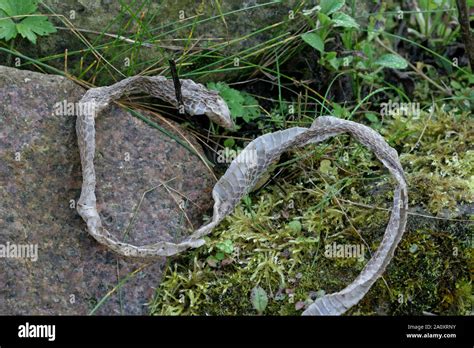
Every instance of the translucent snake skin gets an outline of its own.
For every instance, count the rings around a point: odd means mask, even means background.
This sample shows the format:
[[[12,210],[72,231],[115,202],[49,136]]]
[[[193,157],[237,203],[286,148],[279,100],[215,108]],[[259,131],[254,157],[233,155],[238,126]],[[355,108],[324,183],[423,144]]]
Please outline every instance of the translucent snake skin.
[[[88,232],[99,242],[122,256],[147,259],[174,255],[191,248],[197,248],[206,243],[202,237],[208,234],[228,215],[232,212],[243,196],[253,188],[272,162],[279,158],[282,153],[296,147],[301,147],[311,143],[318,143],[342,133],[348,133],[374,153],[387,169],[396,181],[391,216],[379,247],[357,278],[349,285],[340,291],[320,297],[304,311],[303,315],[340,315],[359,302],[385,270],[405,230],[408,206],[407,187],[405,176],[396,151],[387,144],[381,135],[366,126],[350,121],[328,116],[317,117],[310,128],[296,127],[263,135],[255,139],[239,154],[216,184],[212,193],[214,204],[212,220],[195,231],[181,243],[161,242],[140,246],[132,245],[119,240],[104,228],[97,210],[95,191],[96,181],[94,165],[95,145],[95,117],[112,102],[125,95],[145,93],[178,106],[173,81],[161,76],[150,77],[136,76],[121,81],[111,86],[90,89],[79,102],[89,105],[89,112],[78,115],[76,125],[82,168],[83,181],[81,195],[77,205],[77,211],[87,224]],[[226,128],[232,129],[233,125],[228,107],[222,98],[216,92],[208,90],[202,85],[189,80],[181,80],[182,94],[185,111],[190,115],[206,115],[214,122]]]

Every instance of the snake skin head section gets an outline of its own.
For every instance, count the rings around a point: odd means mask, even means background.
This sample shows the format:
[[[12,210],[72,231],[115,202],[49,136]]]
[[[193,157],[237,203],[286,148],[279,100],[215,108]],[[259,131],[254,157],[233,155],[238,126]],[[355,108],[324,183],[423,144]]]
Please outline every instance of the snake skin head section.
[[[182,86],[183,103],[187,112],[192,115],[207,115],[212,121],[221,126],[228,129],[233,129],[235,127],[231,117],[230,111],[226,103],[219,95],[217,91],[209,90],[201,84],[196,83],[191,80],[181,80]]]
[[[209,105],[208,109],[205,113],[211,120],[225,128],[230,129],[235,129],[235,126],[232,120],[229,109],[226,103],[222,99],[221,97],[217,97],[214,105]]]

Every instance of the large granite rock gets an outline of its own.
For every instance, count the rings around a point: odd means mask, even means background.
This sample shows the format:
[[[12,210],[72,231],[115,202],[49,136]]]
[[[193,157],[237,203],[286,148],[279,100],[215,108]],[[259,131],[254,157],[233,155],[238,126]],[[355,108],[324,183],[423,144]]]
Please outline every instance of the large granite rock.
[[[136,269],[143,268],[116,290],[95,313],[102,314],[143,314],[147,312],[146,304],[151,298],[161,276],[164,259],[148,264],[122,259],[99,244],[87,233],[85,224],[74,209],[74,202],[79,199],[81,180],[80,162],[75,131],[75,116],[56,115],[58,102],[76,103],[85,91],[65,78],[9,68],[0,66],[0,229],[0,315],[19,314],[88,314],[105,295]],[[208,170],[198,157],[174,140],[115,106],[103,113],[97,122],[97,156],[98,200],[99,212],[111,232],[134,243],[141,244],[155,240],[175,240],[187,233],[191,223],[195,227],[201,224],[201,216],[212,206],[211,189],[214,181]],[[37,260],[33,257],[16,258],[6,254],[6,248],[15,245],[37,245]],[[198,150],[200,146],[185,130],[181,130]],[[166,183],[144,196],[145,191]],[[161,125],[166,129],[179,137],[169,126]],[[135,209],[143,196],[143,199],[135,215]],[[134,223],[128,226],[134,216]]]
[[[275,1],[273,4],[269,1],[248,0],[204,1],[187,0],[165,1],[131,0],[118,1],[106,0],[43,0],[40,6],[41,12],[46,13],[50,11],[64,16],[77,28],[92,31],[115,33],[122,35],[129,35],[141,32],[140,37],[147,39],[158,34],[163,35],[162,39],[188,38],[191,33],[193,38],[201,38],[203,43],[208,39],[212,39],[214,44],[216,38],[221,38],[223,42],[242,37],[253,33],[254,35],[230,46],[230,50],[235,52],[243,47],[249,47],[274,37],[275,30],[271,29],[258,33],[256,31],[290,19],[289,11],[300,8],[302,1],[298,0]],[[314,0],[308,0],[302,8],[311,8],[319,2]],[[145,32],[143,26],[136,19],[141,19],[152,32]],[[193,25],[196,20],[200,21],[197,25]]]

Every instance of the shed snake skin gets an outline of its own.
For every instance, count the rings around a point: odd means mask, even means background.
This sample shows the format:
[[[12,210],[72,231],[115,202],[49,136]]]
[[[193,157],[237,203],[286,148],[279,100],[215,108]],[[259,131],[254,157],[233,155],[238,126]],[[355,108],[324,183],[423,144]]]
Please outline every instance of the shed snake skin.
[[[396,151],[388,145],[381,135],[370,128],[355,122],[328,116],[317,117],[309,128],[296,127],[263,135],[254,140],[234,159],[225,173],[214,186],[212,196],[214,200],[213,215],[210,222],[200,227],[184,240],[178,243],[160,242],[140,246],[136,246],[119,240],[104,228],[97,210],[95,193],[96,181],[94,164],[95,148],[95,118],[112,102],[125,95],[144,93],[166,101],[178,107],[173,81],[161,76],[135,76],[121,81],[111,86],[90,89],[79,102],[92,105],[91,112],[79,114],[77,118],[76,126],[83,176],[81,195],[77,205],[77,211],[86,223],[88,231],[96,240],[122,256],[146,259],[175,255],[191,248],[196,248],[205,244],[203,237],[209,234],[227,215],[231,214],[243,196],[253,188],[272,162],[278,159],[281,154],[293,148],[321,142],[342,133],[347,133],[373,152],[388,170],[396,182],[394,192],[392,212],[382,240],[377,250],[356,279],[343,290],[319,298],[304,311],[303,315],[340,315],[359,302],[385,270],[405,230],[408,206],[407,186],[403,169]],[[189,80],[181,80],[183,104],[186,112],[190,115],[206,115],[215,123],[229,129],[234,127],[227,105],[217,92],[208,90],[202,85]]]

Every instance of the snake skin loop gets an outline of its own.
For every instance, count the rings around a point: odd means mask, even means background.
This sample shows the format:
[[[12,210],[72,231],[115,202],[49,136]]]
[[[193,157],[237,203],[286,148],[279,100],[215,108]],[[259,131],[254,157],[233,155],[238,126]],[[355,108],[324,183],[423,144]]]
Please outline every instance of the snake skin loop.
[[[391,215],[383,238],[378,249],[359,275],[350,285],[338,292],[326,295],[318,299],[305,310],[303,315],[340,315],[359,302],[385,270],[405,230],[408,206],[407,186],[403,169],[400,163],[397,152],[386,143],[382,136],[370,128],[355,122],[328,116],[318,117],[309,128],[296,127],[263,135],[252,141],[234,160],[215,186],[212,193],[214,203],[212,220],[201,227],[180,243],[162,242],[140,246],[136,246],[119,240],[103,227],[97,210],[95,191],[96,181],[94,165],[95,145],[95,117],[113,101],[125,95],[140,93],[147,93],[177,106],[173,81],[161,76],[151,77],[138,76],[126,79],[111,86],[90,89],[79,102],[89,104],[91,112],[78,115],[76,125],[83,175],[81,195],[77,205],[77,211],[86,223],[88,231],[96,240],[122,256],[149,259],[165,256],[172,256],[191,248],[197,248],[206,243],[202,237],[208,234],[228,215],[232,212],[243,196],[253,188],[272,162],[280,157],[282,153],[296,147],[301,147],[311,143],[318,143],[342,133],[348,133],[375,154],[396,181]],[[214,122],[226,128],[232,129],[233,125],[228,107],[218,94],[190,80],[181,80],[183,101],[186,112],[191,115],[206,115]]]

